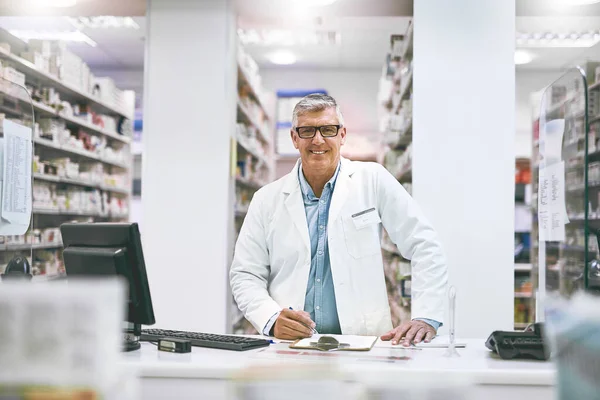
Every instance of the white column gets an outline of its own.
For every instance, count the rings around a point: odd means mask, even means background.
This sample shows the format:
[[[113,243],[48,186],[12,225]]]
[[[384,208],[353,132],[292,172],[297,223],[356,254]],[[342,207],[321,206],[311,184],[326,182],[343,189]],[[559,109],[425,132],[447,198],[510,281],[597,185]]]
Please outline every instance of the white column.
[[[228,276],[232,218],[230,164],[230,138],[235,130],[236,110],[236,79],[235,14],[230,0],[148,0],[145,69],[142,193],[143,223],[142,237],[157,327],[219,333],[226,331],[228,310]]]
[[[515,1],[448,0],[415,0],[414,9],[413,189],[415,197],[438,231],[447,253],[451,283],[457,288],[457,307],[456,320],[457,336],[485,338],[495,329],[513,329],[514,225],[515,72],[513,59],[515,36]]]

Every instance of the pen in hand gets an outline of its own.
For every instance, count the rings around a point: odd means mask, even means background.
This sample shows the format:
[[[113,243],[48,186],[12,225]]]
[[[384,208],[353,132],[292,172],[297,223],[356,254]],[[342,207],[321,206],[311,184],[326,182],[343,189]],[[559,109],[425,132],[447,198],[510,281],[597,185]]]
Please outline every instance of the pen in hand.
[[[313,334],[318,334],[317,330],[314,328],[300,321],[296,321],[298,322],[304,326],[310,329]],[[293,309],[290,305],[289,309],[293,311]]]

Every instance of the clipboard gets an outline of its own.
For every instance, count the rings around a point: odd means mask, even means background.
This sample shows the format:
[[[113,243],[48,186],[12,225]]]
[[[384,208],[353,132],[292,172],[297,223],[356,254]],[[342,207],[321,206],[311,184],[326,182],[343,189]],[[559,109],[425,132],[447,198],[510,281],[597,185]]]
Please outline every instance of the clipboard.
[[[295,349],[303,349],[325,351],[367,351],[371,350],[377,341],[378,337],[376,336],[335,335],[313,335],[311,338],[299,339],[293,342],[289,347]]]

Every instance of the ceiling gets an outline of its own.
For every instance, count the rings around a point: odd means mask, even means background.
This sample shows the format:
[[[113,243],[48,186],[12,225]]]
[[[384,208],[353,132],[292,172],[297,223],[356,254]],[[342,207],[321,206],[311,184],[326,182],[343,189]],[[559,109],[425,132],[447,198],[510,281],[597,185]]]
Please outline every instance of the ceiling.
[[[86,62],[90,67],[93,73],[98,76],[112,76],[119,88],[131,90],[141,93],[143,86],[144,45],[145,31],[145,17],[133,17],[134,21],[139,25],[139,29],[123,28],[97,29],[85,28],[80,30],[98,44],[94,48],[85,43],[69,43],[68,48]],[[73,25],[65,17],[0,17],[0,27],[9,31],[13,29],[19,30],[60,31],[70,31],[74,29]]]
[[[517,70],[551,70],[564,69],[572,66],[577,65],[589,60],[600,60],[600,43],[594,46],[585,48],[523,48],[535,57],[531,63],[517,66]],[[600,16],[562,16],[558,17],[517,17],[516,22],[516,28],[518,32],[538,32],[542,33],[547,32],[564,33],[594,31],[600,30]]]
[[[600,3],[565,7],[559,4],[568,4],[570,0],[516,0],[516,16],[557,16],[561,17],[568,16],[600,16]]]
[[[31,5],[36,0],[0,0],[0,15],[5,16],[96,16],[101,15],[124,16],[144,16],[146,11],[146,0],[77,0],[76,6],[65,8],[42,8]]]
[[[289,0],[234,0],[238,11],[238,26],[242,28],[288,28],[316,29],[339,32],[341,40],[339,45],[320,45],[294,46],[290,48],[296,55],[299,61],[293,66],[276,66],[267,61],[267,54],[281,47],[266,48],[258,45],[247,46],[247,50],[257,61],[262,68],[288,68],[377,69],[382,67],[389,45],[390,34],[401,34],[405,32],[413,12],[412,0],[339,0],[332,5],[308,11],[304,8],[292,8]],[[83,29],[84,33],[97,43],[97,47],[91,47],[86,44],[70,44],[70,49],[86,61],[97,75],[111,75],[120,87],[141,92],[143,85],[143,72],[146,0],[78,0],[78,6],[66,10],[73,16],[98,15],[132,15],[141,29]],[[534,32],[600,30],[600,4],[559,10],[548,5],[552,0],[517,0],[516,6],[517,12],[516,26],[518,31]],[[517,70],[552,70],[561,69],[588,60],[600,60],[600,43],[590,48],[563,48],[529,49],[535,59],[529,64],[517,66]],[[73,29],[70,23],[63,17],[6,17],[0,17],[0,28],[12,29]],[[26,10],[15,8],[15,4],[25,4],[26,0],[0,0],[0,15],[32,14],[31,6]]]
[[[406,31],[412,18],[406,17],[333,17],[316,20],[311,24],[303,24],[302,29],[310,29],[330,31],[334,31],[340,34],[340,45],[316,45],[274,46],[246,45],[245,49],[256,61],[262,68],[281,68],[270,63],[268,55],[274,51],[286,48],[292,51],[297,57],[298,61],[291,68],[380,69],[383,65],[390,47],[390,35],[395,34],[402,34]],[[242,28],[254,28],[259,29],[267,27],[283,29],[290,28],[288,23],[287,25],[250,22],[245,18],[240,18],[238,26]]]
[[[146,5],[148,0],[77,0],[76,6],[65,9],[42,9],[31,6],[31,0],[0,0],[0,15],[7,16],[19,15],[24,16],[41,15],[66,16],[118,15],[123,16],[144,16],[146,12]],[[323,8],[321,12],[322,16],[340,16],[344,17],[355,16],[413,16],[413,0],[339,0],[333,5]],[[559,0],[516,0],[516,16],[525,16],[577,15],[581,16],[600,15],[600,4],[574,7],[567,9],[557,9],[552,3]],[[290,4],[290,0],[233,0],[236,4],[240,15],[256,17],[272,17],[278,18],[291,15]]]

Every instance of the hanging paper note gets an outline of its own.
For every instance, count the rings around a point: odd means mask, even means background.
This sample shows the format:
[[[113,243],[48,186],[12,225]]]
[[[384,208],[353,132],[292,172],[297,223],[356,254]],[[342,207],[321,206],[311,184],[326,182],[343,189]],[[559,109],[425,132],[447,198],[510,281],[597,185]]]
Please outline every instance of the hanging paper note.
[[[542,241],[565,241],[565,225],[566,221],[565,214],[566,207],[565,194],[565,171],[564,162],[560,162],[539,170],[539,177],[538,215],[539,229],[539,239]]]
[[[2,208],[1,213],[2,219],[6,220],[13,224],[28,225],[31,215],[31,194],[32,184],[31,180],[32,156],[32,132],[30,128],[16,123],[4,118],[3,125],[4,138],[3,141],[3,154],[4,158],[3,162],[2,181]]]

